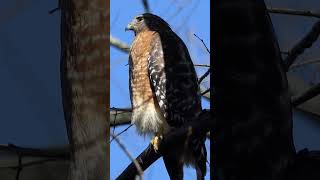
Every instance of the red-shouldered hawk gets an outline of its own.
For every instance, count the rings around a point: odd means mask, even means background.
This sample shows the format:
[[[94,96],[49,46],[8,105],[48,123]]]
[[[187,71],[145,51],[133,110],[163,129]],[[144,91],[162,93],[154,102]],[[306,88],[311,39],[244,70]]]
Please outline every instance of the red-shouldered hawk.
[[[202,110],[198,81],[193,64],[186,46],[183,42],[171,29],[168,23],[159,17],[150,13],[146,13],[141,15],[136,16],[126,28],[126,30],[132,30],[135,34],[135,38],[130,50],[129,61],[130,96],[133,110],[132,115],[132,121],[137,127],[139,134],[154,134],[155,136],[152,141],[155,150],[157,150],[158,146],[164,134],[175,128],[179,128],[187,122],[197,119]],[[175,147],[175,152],[170,152],[170,155],[164,155],[163,158],[167,169],[171,179],[183,179],[183,165],[188,163],[196,167],[198,179],[203,179],[206,172],[206,151],[204,143],[206,137],[196,137],[187,142],[187,148],[183,147]]]

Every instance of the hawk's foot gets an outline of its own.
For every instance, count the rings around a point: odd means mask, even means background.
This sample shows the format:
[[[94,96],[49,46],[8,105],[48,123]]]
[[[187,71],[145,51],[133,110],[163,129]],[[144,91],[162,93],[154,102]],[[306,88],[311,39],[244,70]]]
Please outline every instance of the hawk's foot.
[[[153,137],[150,142],[152,145],[154,150],[157,152],[159,149],[160,144],[163,138],[163,136],[162,135],[158,136],[157,135]]]

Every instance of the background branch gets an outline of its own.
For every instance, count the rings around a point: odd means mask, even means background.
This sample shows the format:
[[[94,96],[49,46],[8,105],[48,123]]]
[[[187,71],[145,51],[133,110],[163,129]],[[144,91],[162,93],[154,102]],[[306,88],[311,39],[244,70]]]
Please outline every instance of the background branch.
[[[291,69],[303,66],[309,64],[320,63],[320,59],[317,59],[313,60],[309,60],[299,63],[294,64],[289,68]]]
[[[307,101],[320,94],[320,83],[316,85],[307,90],[301,94],[293,97],[292,100],[292,106],[295,107]]]
[[[42,157],[53,158],[62,159],[66,159],[66,160],[70,159],[70,151],[67,149],[48,150],[39,149],[29,148],[25,148],[14,145],[9,143],[8,145],[0,145],[0,151],[4,151],[11,152],[24,156]]]
[[[116,38],[111,35],[110,36],[110,45],[117,48],[122,51],[126,53],[128,53],[130,49],[130,46],[120,40]]]
[[[268,11],[271,13],[277,13],[282,14],[295,15],[311,17],[315,17],[320,18],[320,13],[315,12],[307,10],[296,10],[292,9],[276,8],[268,8]]]
[[[312,45],[317,39],[320,33],[320,21],[317,21],[313,26],[311,30],[307,33],[307,35],[303,38],[288,52],[288,56],[286,57],[284,61],[286,64],[286,70],[287,72],[289,68],[299,55],[303,53],[305,49],[311,47]]]
[[[142,2],[144,9],[146,13],[149,13],[150,11],[148,0],[142,0]]]
[[[133,158],[131,154],[121,142],[117,136],[113,134],[110,135],[113,137],[120,147],[125,153],[129,158],[135,166],[136,170],[137,170],[138,174],[134,175],[134,179],[135,179],[135,176],[138,175],[139,175],[140,179],[141,180],[143,180],[143,171],[140,165],[137,161],[137,160]]]

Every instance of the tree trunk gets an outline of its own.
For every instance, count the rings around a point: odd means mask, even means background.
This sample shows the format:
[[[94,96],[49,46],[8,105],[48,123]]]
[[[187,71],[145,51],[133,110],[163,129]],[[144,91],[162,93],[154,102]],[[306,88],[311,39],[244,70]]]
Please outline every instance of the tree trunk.
[[[69,180],[104,180],[109,179],[109,146],[108,142],[109,132],[109,115],[107,109],[109,106],[109,48],[108,44],[109,40],[109,3],[105,0],[62,0],[60,5],[61,9],[61,79],[63,102],[64,112],[71,151],[72,151],[69,176]]]
[[[213,139],[214,179],[236,180],[281,180],[286,178],[288,169],[294,162],[295,151],[292,134],[292,114],[290,96],[288,92],[288,84],[286,75],[281,64],[281,56],[270,18],[263,1],[245,0],[238,1],[225,0],[214,3],[213,43],[215,51],[213,65],[214,69],[213,84],[215,91],[214,106],[217,122],[213,135]]]

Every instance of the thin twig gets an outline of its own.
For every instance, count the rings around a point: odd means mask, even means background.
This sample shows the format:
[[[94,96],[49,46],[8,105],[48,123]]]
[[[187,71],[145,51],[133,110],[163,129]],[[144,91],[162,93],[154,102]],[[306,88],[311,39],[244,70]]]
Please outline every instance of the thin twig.
[[[275,8],[268,8],[268,11],[271,13],[273,13],[286,14],[293,15],[306,16],[311,17],[315,17],[320,18],[320,13],[315,12],[307,10],[297,10],[291,9]]]
[[[16,180],[19,180],[20,176],[20,173],[22,169],[21,163],[22,165],[22,154],[19,154],[18,157],[18,166],[16,176]]]
[[[118,112],[119,111],[115,111],[114,120],[113,121],[115,125],[115,123],[117,118]],[[114,125],[113,130],[113,135],[115,131],[115,129],[116,125],[115,127]]]
[[[179,32],[182,27],[184,27],[191,18],[190,18],[194,13],[197,7],[198,7],[200,3],[199,1],[201,0],[198,0],[198,1],[194,3],[194,4],[187,15],[179,22],[181,22],[180,25],[177,26],[176,31],[177,32]]]
[[[114,136],[116,137],[120,136],[122,134],[126,131],[131,127],[134,125],[132,124],[129,125],[129,126],[122,131],[116,135]],[[110,143],[116,138],[112,138],[109,142]],[[114,134],[113,133],[113,135],[114,135]]]
[[[48,12],[48,14],[52,14],[57,11],[60,10],[60,7],[57,7],[53,9]]]
[[[303,39],[302,39],[289,51],[288,55],[285,59],[284,61],[286,64],[286,70],[288,71],[289,68],[297,58],[299,55],[303,53],[305,49],[311,47],[312,45],[317,39],[320,33],[320,21],[317,21],[313,26],[312,28]]]
[[[320,63],[320,59],[315,59],[317,60],[310,60],[299,63],[294,64],[289,68],[291,69],[295,68],[309,64],[318,63]]]
[[[57,7],[53,9],[48,12],[50,14],[52,14],[61,9],[61,0],[58,0],[58,6]]]
[[[202,39],[195,34],[193,35],[196,36],[202,43],[205,47],[208,53],[210,54],[210,51],[204,42],[203,39]]]
[[[204,64],[194,64],[194,66],[199,67],[210,67],[210,65]]]
[[[125,153],[134,164],[138,172],[138,174],[140,178],[140,180],[143,180],[143,171],[140,165],[137,161],[137,160],[133,158],[133,157],[123,144],[121,142],[117,136],[113,134],[110,135],[116,140],[116,141],[120,147]]]

